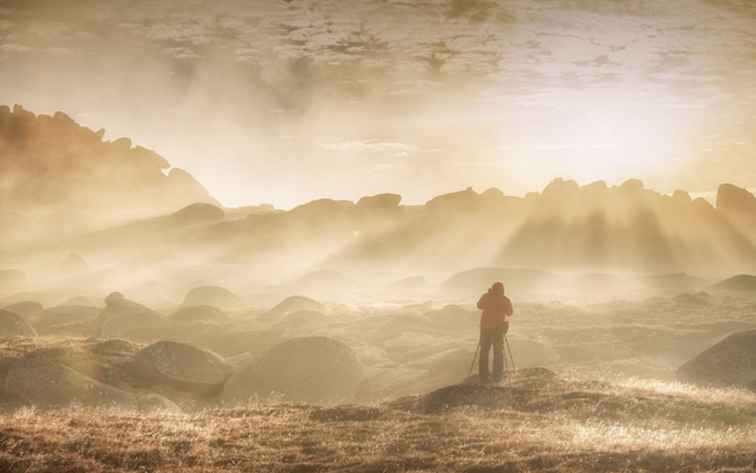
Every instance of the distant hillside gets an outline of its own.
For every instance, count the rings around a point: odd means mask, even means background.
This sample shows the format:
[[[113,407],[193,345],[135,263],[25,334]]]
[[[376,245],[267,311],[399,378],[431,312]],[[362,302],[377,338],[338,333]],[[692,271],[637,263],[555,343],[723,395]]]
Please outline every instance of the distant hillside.
[[[80,126],[61,111],[52,116],[34,114],[17,105],[12,109],[0,105],[0,224],[18,238],[26,239],[32,235],[56,232],[58,236],[75,233],[84,228],[173,212],[192,203],[200,202],[217,204],[204,187],[185,171],[171,167],[167,161],[152,151],[132,144],[128,137],[112,141],[104,141],[104,130],[96,131]]]
[[[450,274],[477,268],[523,268],[539,271],[586,271],[599,274],[615,272],[715,274],[756,272],[756,196],[729,184],[720,186],[716,207],[703,199],[693,199],[683,190],[668,196],[646,188],[642,182],[632,179],[615,187],[599,181],[582,187],[573,181],[556,179],[541,192],[514,198],[495,188],[479,193],[471,189],[438,196],[423,205],[402,206],[400,194],[382,194],[364,197],[357,202],[319,199],[282,212],[267,206],[222,209],[199,183],[184,171],[173,169],[158,155],[127,140],[103,141],[104,132],[81,127],[63,113],[37,116],[18,107],[0,107],[0,225],[5,232],[0,248],[13,239],[27,243],[39,234],[57,241],[58,261],[74,251],[88,261],[139,261],[148,267],[172,260],[175,265],[193,264],[201,274],[205,263],[242,264],[246,273],[295,279],[318,270],[378,272],[400,276],[440,272]],[[83,228],[99,230],[82,237]],[[23,262],[13,261],[11,267],[24,267]]]
[[[321,269],[378,274],[456,273],[474,268],[495,268],[498,272],[524,267],[528,287],[536,287],[530,279],[554,271],[586,271],[593,273],[629,272],[670,275],[667,281],[647,281],[649,286],[682,285],[689,290],[703,288],[705,281],[690,277],[674,279],[671,275],[685,273],[707,275],[756,271],[756,249],[748,236],[726,214],[702,199],[692,199],[682,190],[670,196],[645,189],[638,180],[612,187],[600,182],[586,186],[557,179],[543,191],[522,198],[508,197],[495,188],[479,194],[471,189],[436,197],[424,205],[401,206],[401,196],[390,194],[367,197],[356,202],[322,199],[305,204],[286,212],[263,207],[255,211],[225,213],[213,207],[193,206],[179,213],[115,228],[69,243],[65,249],[92,259],[92,253],[159,262],[173,258],[178,264],[229,263],[241,264],[248,273],[295,279]],[[576,282],[589,290],[593,284],[585,280]],[[471,275],[475,288],[480,283]]]

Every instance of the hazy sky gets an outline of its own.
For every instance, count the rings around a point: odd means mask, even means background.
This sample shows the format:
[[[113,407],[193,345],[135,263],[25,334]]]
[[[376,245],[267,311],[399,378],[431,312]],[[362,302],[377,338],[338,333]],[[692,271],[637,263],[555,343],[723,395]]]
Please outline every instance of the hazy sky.
[[[661,190],[711,191],[724,181],[756,188],[756,2],[745,0],[543,0],[537,1],[435,0],[194,1],[0,0],[0,104],[20,103],[39,114],[63,110],[86,126],[106,129],[108,137],[128,136],[193,174],[227,205],[268,202],[284,208],[318,197],[352,198],[382,192],[399,192],[410,202],[423,202],[434,195],[471,186],[479,190],[496,185],[512,195],[540,189],[555,176],[615,182],[638,176]]]

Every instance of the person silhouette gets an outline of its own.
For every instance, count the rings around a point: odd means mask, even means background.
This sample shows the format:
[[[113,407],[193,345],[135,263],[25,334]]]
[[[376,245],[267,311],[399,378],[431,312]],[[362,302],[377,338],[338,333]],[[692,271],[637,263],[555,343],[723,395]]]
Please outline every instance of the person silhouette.
[[[481,383],[499,382],[503,379],[504,367],[504,337],[509,329],[509,322],[514,313],[511,301],[505,294],[504,285],[500,282],[496,282],[482,295],[477,304],[478,309],[482,310],[480,323],[479,356],[479,379]],[[489,379],[489,353],[493,348],[493,365]]]

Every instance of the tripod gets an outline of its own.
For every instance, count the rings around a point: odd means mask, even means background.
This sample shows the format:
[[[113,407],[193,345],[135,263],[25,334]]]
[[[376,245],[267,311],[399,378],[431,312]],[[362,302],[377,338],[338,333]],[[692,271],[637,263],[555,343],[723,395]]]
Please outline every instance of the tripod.
[[[505,372],[506,376],[511,378],[512,375],[517,371],[513,355],[509,341],[507,336],[504,334],[504,359],[506,367]],[[480,350],[481,346],[479,341],[476,348],[469,370],[468,377],[472,376],[475,366],[479,359],[478,357]]]

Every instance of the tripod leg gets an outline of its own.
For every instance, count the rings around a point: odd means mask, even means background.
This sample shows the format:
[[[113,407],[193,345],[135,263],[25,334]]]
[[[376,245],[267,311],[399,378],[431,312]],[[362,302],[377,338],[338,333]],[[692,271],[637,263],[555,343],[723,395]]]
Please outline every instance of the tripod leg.
[[[472,375],[478,356],[480,349],[480,341],[477,346],[473,357],[468,375],[468,379]]]
[[[505,337],[505,339],[509,360],[511,360],[512,371],[516,371],[516,367],[514,359],[509,341],[507,337]]]

